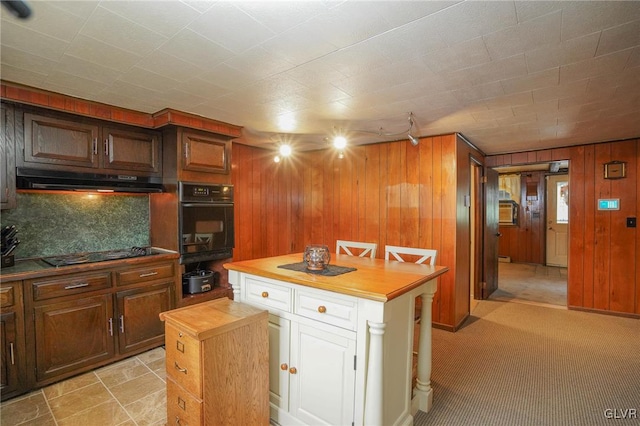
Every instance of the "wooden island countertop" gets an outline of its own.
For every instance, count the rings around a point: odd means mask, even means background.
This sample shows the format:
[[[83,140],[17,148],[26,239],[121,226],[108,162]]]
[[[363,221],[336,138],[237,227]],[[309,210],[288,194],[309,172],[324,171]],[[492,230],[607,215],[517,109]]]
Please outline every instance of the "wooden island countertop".
[[[398,297],[447,272],[450,268],[443,266],[434,266],[366,258],[332,253],[330,265],[356,268],[356,270],[336,276],[325,276],[309,272],[300,272],[278,267],[282,265],[302,262],[303,253],[301,253],[233,262],[222,265],[226,269],[251,274],[315,288],[377,301],[386,302]]]

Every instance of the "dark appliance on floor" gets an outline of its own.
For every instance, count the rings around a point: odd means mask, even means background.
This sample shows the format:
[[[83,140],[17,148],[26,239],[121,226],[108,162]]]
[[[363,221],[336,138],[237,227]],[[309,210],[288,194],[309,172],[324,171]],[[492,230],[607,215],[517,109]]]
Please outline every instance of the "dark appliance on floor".
[[[219,285],[219,272],[204,270],[197,270],[183,274],[182,278],[183,294],[192,294],[203,293],[212,290],[215,286]]]

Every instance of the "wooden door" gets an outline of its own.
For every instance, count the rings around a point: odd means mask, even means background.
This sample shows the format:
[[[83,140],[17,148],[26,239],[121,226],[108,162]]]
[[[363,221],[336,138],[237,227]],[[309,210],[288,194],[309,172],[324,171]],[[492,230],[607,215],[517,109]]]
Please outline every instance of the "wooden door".
[[[99,168],[99,157],[97,144],[98,132],[97,125],[25,113],[24,120],[24,166],[39,164],[46,164],[60,166],[75,166],[85,168]]]
[[[161,137],[159,133],[148,131],[138,131],[126,130],[110,127],[103,127],[102,132],[104,161],[102,166],[106,169],[110,169],[128,171],[138,171],[147,172],[150,174],[161,174],[161,164],[160,160],[161,156]]]
[[[288,369],[290,360],[290,321],[286,319],[270,314],[268,328],[269,326],[269,399],[271,406],[285,411],[289,411],[289,392],[290,374]],[[272,409],[272,414],[278,412]]]
[[[0,392],[3,396],[17,390],[19,378],[18,375],[18,366],[16,358],[17,354],[17,347],[16,312],[3,312],[0,317]]]
[[[498,288],[498,259],[499,229],[498,225],[499,217],[499,197],[498,172],[490,168],[485,168],[485,175],[486,179],[484,192],[485,208],[484,233],[483,280],[482,299],[487,299],[491,293]]]
[[[34,307],[35,346],[36,352],[36,380],[38,385],[50,383],[57,379],[73,374],[110,359],[115,355],[114,334],[116,325],[113,321],[113,305],[111,293],[92,297]]]
[[[1,109],[0,142],[0,174],[1,172],[0,181],[1,186],[0,191],[0,209],[8,209],[16,207],[16,190],[15,151],[14,126],[14,112],[13,108],[2,104]]]
[[[117,305],[117,310],[114,322],[118,327],[118,337],[119,347],[118,352],[122,354],[163,345],[165,331],[164,324],[159,317],[159,313],[170,310],[172,297],[171,291],[172,281],[151,286],[122,291],[116,293]]]
[[[188,171],[225,174],[229,174],[229,142],[224,140],[209,136],[188,132],[182,132],[182,147],[183,151],[182,160],[182,171]]]
[[[355,333],[339,329],[344,333],[334,333],[315,327],[293,322],[292,328],[290,376],[291,382],[290,413],[304,424],[321,425],[349,425],[354,421],[354,408],[355,380],[354,359],[356,351]]]
[[[547,204],[546,215],[547,219],[546,236],[546,265],[552,266],[567,267],[568,263],[568,244],[569,208],[568,204],[569,190],[569,177],[567,173],[563,175],[552,175],[547,177],[546,198]]]

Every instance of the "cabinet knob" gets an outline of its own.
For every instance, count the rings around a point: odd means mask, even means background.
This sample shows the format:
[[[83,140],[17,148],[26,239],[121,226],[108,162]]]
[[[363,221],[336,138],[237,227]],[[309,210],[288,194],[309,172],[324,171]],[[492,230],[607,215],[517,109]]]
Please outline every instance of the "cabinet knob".
[[[286,363],[282,363],[284,364],[281,364],[280,368],[282,369],[280,370],[286,371],[288,369],[288,365]]]
[[[295,367],[291,367],[289,370],[290,374],[297,374],[297,369]]]
[[[265,291],[263,291],[261,295],[263,298],[267,298],[269,295],[269,293]]]
[[[326,307],[322,305],[321,304],[318,308],[318,312],[321,313],[325,313],[326,311]]]

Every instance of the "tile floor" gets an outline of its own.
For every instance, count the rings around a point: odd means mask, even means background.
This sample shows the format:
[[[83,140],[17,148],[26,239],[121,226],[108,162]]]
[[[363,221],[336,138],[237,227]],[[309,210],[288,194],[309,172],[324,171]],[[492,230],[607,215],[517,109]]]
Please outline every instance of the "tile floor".
[[[6,401],[0,405],[0,421],[1,425],[76,426],[104,426],[164,425],[166,421],[166,395],[165,352],[163,348],[157,348],[147,352],[69,379]]]

